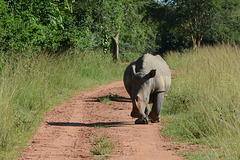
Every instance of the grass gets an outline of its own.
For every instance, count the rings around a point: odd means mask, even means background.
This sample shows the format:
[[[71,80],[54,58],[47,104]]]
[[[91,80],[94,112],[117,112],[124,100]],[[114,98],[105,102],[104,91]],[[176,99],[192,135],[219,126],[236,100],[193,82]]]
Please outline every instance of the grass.
[[[21,148],[27,145],[30,137],[35,133],[37,127],[41,122],[45,112],[50,111],[55,106],[70,98],[70,96],[76,93],[80,90],[82,91],[90,89],[97,85],[103,84],[122,79],[122,75],[126,65],[120,62],[113,62],[112,57],[101,53],[90,51],[80,54],[78,50],[70,50],[59,56],[51,56],[37,51],[33,52],[31,50],[26,53],[22,53],[22,56],[13,56],[9,57],[1,56],[0,85],[0,159],[16,159],[21,151]]]
[[[94,148],[89,152],[93,153],[93,155],[104,155],[108,154],[106,155],[112,154],[113,151],[112,151],[114,147],[114,144],[108,140],[108,137],[104,136],[100,137],[96,136],[94,138]],[[97,157],[95,156],[95,159],[107,159],[111,157],[109,156]]]
[[[106,126],[102,125],[94,125],[94,128],[97,129],[106,128]]]
[[[184,140],[193,141],[193,142],[203,144],[209,147],[211,151],[202,152],[200,156],[194,155],[196,156],[191,156],[191,159],[202,159],[201,157],[205,157],[205,159],[211,159],[233,160],[240,159],[240,114],[239,116],[240,110],[240,65],[239,61],[240,57],[240,48],[236,46],[221,45],[221,46],[199,48],[198,52],[178,53],[170,53],[166,58],[167,63],[169,64],[171,69],[178,70],[182,72],[172,80],[172,84],[169,95],[166,99],[162,113],[165,118],[169,119],[164,133],[174,136],[177,136]]]
[[[99,102],[105,103],[111,105],[112,104],[111,101],[115,101],[118,100],[118,95],[111,95],[111,94],[106,96],[100,97],[97,99]]]
[[[239,61],[240,57],[240,48],[226,45],[200,48],[197,52],[175,53],[171,53],[165,58],[171,69],[181,71],[181,73],[173,78],[170,91],[163,107],[162,114],[168,120],[164,133],[174,136],[178,136],[183,140],[205,145],[210,148],[209,151],[205,151],[196,153],[183,153],[191,159],[232,160],[240,159],[240,93],[240,65]],[[113,62],[110,56],[101,54],[96,52],[90,52],[81,53],[77,50],[73,50],[57,57],[30,51],[22,56],[7,58],[0,56],[0,146],[0,159],[17,159],[22,147],[27,145],[30,137],[34,134],[38,125],[41,123],[44,113],[51,110],[54,106],[60,104],[78,91],[88,90],[99,84],[105,84],[112,81],[121,80],[126,64]],[[96,137],[96,147],[92,151],[97,154],[103,153],[104,148],[101,141],[108,141],[106,137]],[[108,102],[112,100],[114,97],[103,97]],[[109,158],[104,156],[95,158]]]

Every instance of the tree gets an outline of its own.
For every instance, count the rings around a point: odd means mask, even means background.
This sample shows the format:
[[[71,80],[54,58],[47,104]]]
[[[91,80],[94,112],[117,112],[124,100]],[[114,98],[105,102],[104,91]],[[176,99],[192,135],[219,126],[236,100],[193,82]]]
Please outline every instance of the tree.
[[[215,8],[216,12],[210,27],[208,36],[207,38],[211,40],[214,43],[225,43],[236,44],[240,44],[240,22],[239,24],[240,18],[240,1],[238,0],[225,0],[223,1],[217,1],[212,4],[216,7]]]
[[[141,51],[146,50],[148,45],[144,41],[150,40],[147,36],[152,34],[151,27],[147,26],[144,22],[141,22],[144,12],[142,8],[144,3],[147,1],[121,0],[115,0],[117,1],[107,0],[104,1],[100,0],[89,0],[87,1],[79,1],[73,4],[73,13],[76,18],[77,25],[81,28],[88,30],[93,34],[91,40],[97,47],[103,47],[104,53],[108,53],[111,48],[115,56],[114,56],[117,60],[119,52],[128,49],[133,49],[136,51]]]
[[[238,28],[240,27],[238,21],[240,16],[239,11],[239,6],[240,2],[237,0],[165,0],[165,2],[161,1],[155,1],[150,5],[148,7],[148,18],[151,18],[153,21],[158,22],[160,32],[162,36],[166,35],[173,35],[177,40],[186,39],[182,36],[187,36],[192,43],[192,48],[195,49],[200,46],[202,40],[206,42],[226,41],[233,32],[238,35],[240,33]],[[220,31],[220,35],[224,34],[224,38],[221,39],[216,36]],[[225,33],[227,29],[230,33]],[[234,42],[236,39],[231,38]],[[182,45],[188,46],[188,44],[184,44]],[[238,33],[234,30],[237,29]],[[165,29],[160,29],[162,27]],[[215,35],[215,37],[211,36]]]
[[[8,50],[11,49],[23,49],[36,46],[52,51],[58,51],[70,47],[77,47],[83,50],[86,49],[103,49],[104,53],[109,53],[112,47],[117,59],[119,51],[121,55],[122,52],[127,50],[133,52],[146,52],[149,48],[153,48],[155,39],[153,34],[152,27],[148,26],[145,22],[141,22],[144,13],[144,8],[143,4],[147,1],[139,0],[118,0],[114,1],[110,0],[45,0],[19,0],[15,1],[9,0],[0,0],[0,32],[0,49]]]
[[[66,38],[62,34],[64,29],[63,20],[63,16],[60,12],[57,5],[50,0],[24,0],[26,1],[21,0],[17,1],[5,0],[0,0],[2,10],[0,10],[1,14],[0,19],[0,30],[2,30],[0,37],[1,41],[1,47],[0,48],[5,50],[12,49],[23,49],[28,46],[40,46],[44,48],[48,48],[52,50],[56,50],[60,46],[60,42]]]
[[[176,0],[176,4],[170,4],[172,5],[176,5],[177,11],[176,9],[176,14],[177,14],[179,18],[179,22],[177,23],[180,23],[182,28],[185,32],[190,34],[192,41],[194,51],[197,47],[200,47],[201,42],[207,28],[209,28],[211,22],[214,14],[213,6],[211,5],[211,1],[207,0],[191,0],[187,1],[183,0]]]
[[[119,46],[118,41],[120,33],[121,29],[120,31],[121,28],[120,27],[115,37],[114,36],[110,37],[112,38],[112,42],[113,54],[115,60],[118,60],[119,56]],[[122,20],[123,24],[125,21],[130,8],[131,4],[128,4],[127,8],[125,12],[123,22]]]

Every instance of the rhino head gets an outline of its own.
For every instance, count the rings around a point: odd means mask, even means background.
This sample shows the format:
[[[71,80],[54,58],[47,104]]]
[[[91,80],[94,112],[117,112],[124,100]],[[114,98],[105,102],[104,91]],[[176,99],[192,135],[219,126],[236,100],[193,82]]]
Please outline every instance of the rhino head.
[[[131,114],[131,117],[135,118],[139,118],[139,119],[147,117],[150,111],[149,103],[150,99],[150,94],[153,87],[153,78],[156,74],[156,70],[154,69],[150,71],[150,72],[146,74],[142,72],[140,72],[136,73],[134,66],[133,68],[132,87],[132,92],[131,97],[133,106]]]

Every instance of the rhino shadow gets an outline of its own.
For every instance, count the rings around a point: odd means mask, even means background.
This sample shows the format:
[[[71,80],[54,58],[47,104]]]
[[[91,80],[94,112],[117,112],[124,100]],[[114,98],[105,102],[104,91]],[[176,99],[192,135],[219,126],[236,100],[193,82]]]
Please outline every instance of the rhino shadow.
[[[55,126],[59,126],[74,127],[102,127],[100,126],[105,127],[119,127],[127,125],[134,125],[134,123],[130,122],[102,122],[90,123],[86,123],[70,122],[47,122],[48,125]]]

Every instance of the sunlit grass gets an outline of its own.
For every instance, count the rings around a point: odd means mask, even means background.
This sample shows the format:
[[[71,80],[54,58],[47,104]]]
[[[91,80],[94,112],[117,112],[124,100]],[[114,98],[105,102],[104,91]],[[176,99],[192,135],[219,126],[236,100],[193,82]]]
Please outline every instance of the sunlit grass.
[[[1,64],[3,67],[0,73],[0,153],[0,159],[16,159],[22,147],[27,145],[29,138],[33,135],[45,112],[51,110],[56,105],[60,104],[78,91],[88,90],[99,84],[105,84],[111,82],[111,81],[122,80],[122,75],[126,65],[122,63],[113,61],[111,55],[103,55],[102,53],[90,52],[86,52],[83,54],[76,50],[71,50],[64,55],[56,56],[51,56],[41,53],[29,53],[25,56],[19,56],[10,58],[8,57],[4,59],[4,64]]]
[[[164,132],[173,135],[177,135],[184,139],[191,140],[205,144],[212,148],[218,148],[210,152],[211,154],[206,153],[206,159],[230,159],[235,160],[240,158],[240,94],[240,48],[224,45],[220,46],[199,48],[198,52],[181,53],[172,53],[165,58],[172,69],[183,71],[179,75],[174,78],[172,85],[163,110],[163,114],[172,117],[173,121]]]

